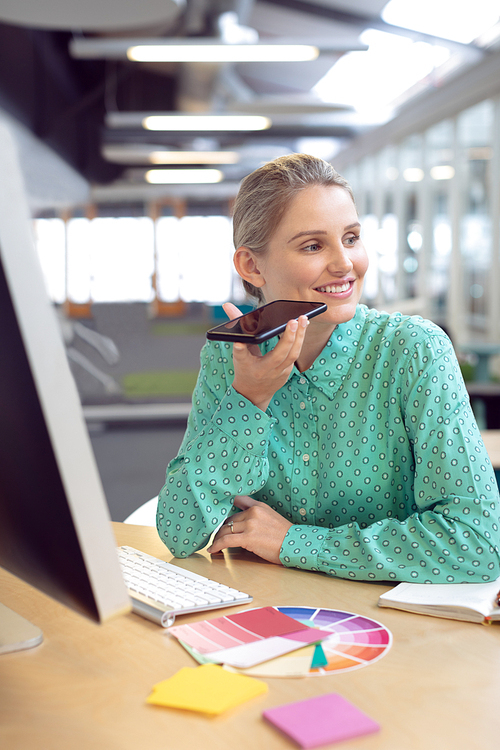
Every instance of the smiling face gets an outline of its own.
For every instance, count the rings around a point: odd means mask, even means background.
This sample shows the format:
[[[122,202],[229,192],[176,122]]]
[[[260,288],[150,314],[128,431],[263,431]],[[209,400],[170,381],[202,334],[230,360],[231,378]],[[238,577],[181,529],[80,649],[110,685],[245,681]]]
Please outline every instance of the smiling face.
[[[261,289],[267,302],[279,299],[292,299],[324,302],[329,307],[327,311],[311,321],[311,326],[333,329],[338,324],[352,319],[361,296],[364,278],[368,265],[368,258],[360,236],[360,226],[355,205],[348,191],[339,186],[322,186],[316,185],[305,188],[294,197],[271,239],[265,253],[256,255],[244,247],[237,251],[240,255],[240,274],[250,274],[249,281]]]

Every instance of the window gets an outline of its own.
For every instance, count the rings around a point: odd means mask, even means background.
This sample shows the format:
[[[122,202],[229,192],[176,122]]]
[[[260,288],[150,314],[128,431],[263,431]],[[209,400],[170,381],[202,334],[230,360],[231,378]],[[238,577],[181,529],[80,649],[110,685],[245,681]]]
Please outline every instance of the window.
[[[187,216],[180,219],[173,217],[161,217],[155,222],[147,217],[122,217],[74,218],[65,223],[60,219],[35,219],[35,238],[49,295],[54,302],[61,303],[67,298],[76,303],[107,302],[152,301],[156,282],[157,296],[164,301],[182,300],[220,304],[228,300],[241,301],[246,297],[232,262],[233,247],[231,220],[224,216]]]

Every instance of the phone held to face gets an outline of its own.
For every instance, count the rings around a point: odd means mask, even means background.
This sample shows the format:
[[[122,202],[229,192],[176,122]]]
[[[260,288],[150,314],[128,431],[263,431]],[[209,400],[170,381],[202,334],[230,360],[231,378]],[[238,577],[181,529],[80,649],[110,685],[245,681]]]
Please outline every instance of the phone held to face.
[[[241,316],[209,330],[206,335],[207,339],[231,342],[241,342],[249,344],[259,344],[281,333],[285,330],[288,321],[296,319],[302,315],[312,318],[327,310],[327,305],[320,302],[312,302],[288,300],[276,300]]]

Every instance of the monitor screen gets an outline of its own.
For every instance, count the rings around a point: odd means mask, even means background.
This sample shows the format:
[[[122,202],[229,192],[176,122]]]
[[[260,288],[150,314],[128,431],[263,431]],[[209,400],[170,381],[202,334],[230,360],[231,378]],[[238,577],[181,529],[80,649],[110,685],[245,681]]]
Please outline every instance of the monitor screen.
[[[0,308],[0,565],[24,580],[77,611],[99,622],[129,609],[129,601],[120,570],[107,506],[83,416],[79,397],[68,364],[54,309],[48,297],[32,236],[30,218],[13,140],[7,126],[0,122]]]

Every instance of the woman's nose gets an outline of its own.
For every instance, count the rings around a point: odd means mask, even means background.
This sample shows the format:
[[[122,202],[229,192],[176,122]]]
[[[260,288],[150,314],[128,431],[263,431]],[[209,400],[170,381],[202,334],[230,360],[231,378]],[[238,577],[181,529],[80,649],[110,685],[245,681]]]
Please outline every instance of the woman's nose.
[[[328,264],[328,270],[333,273],[344,275],[353,269],[353,263],[347,250],[343,246],[332,248]]]

